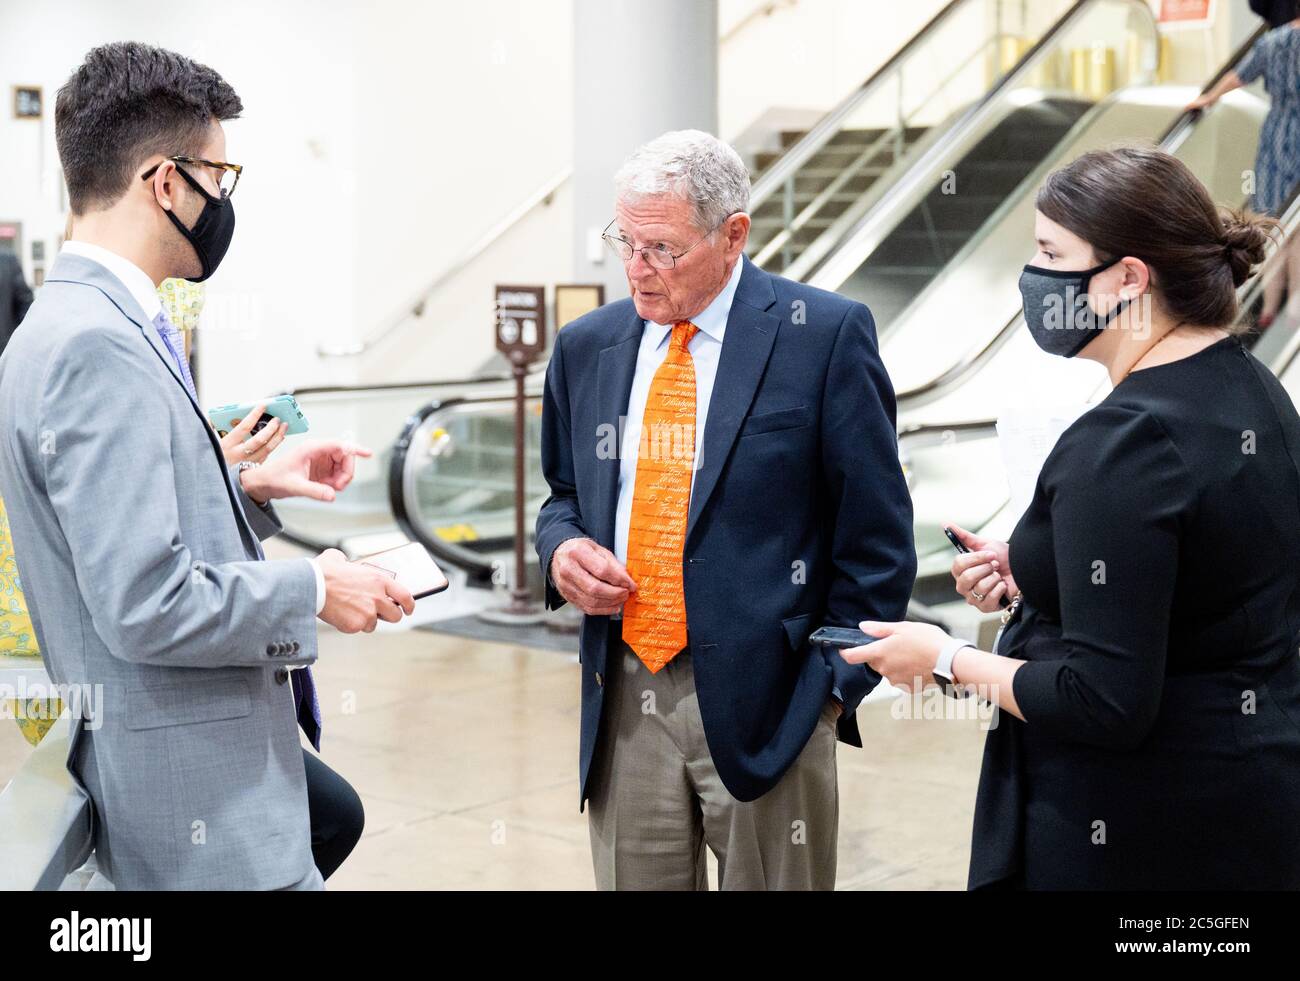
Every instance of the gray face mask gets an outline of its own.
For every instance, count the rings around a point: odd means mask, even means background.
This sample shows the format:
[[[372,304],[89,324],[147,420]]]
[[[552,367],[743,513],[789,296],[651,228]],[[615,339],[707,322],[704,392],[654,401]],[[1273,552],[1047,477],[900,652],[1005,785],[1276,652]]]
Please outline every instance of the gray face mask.
[[[1064,357],[1073,357],[1126,309],[1130,301],[1124,299],[1100,320],[1088,303],[1088,287],[1092,277],[1118,263],[1122,256],[1090,269],[1081,271],[1062,271],[1026,265],[1019,282],[1025,319],[1033,340],[1047,353]]]

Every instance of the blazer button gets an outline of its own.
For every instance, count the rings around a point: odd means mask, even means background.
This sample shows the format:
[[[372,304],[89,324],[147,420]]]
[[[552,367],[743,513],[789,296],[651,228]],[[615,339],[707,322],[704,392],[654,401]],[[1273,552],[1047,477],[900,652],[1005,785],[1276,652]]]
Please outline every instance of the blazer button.
[[[603,687],[603,678],[601,672],[595,672],[595,680],[597,685]]]
[[[275,680],[277,684],[284,685],[289,679],[289,670],[284,667],[278,667],[275,673]]]
[[[268,657],[273,657],[277,655],[277,650],[275,644],[268,644],[266,648],[266,653]]]
[[[299,653],[300,649],[299,642],[293,641],[290,646],[291,646],[291,653],[295,654]]]

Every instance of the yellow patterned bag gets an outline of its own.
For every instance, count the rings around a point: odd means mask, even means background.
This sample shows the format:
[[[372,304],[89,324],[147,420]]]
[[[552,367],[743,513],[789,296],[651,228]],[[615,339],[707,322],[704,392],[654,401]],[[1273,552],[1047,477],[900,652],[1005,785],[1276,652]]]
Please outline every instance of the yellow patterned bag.
[[[28,612],[19,579],[12,539],[3,500],[0,500],[0,656],[40,658],[40,652],[31,618]],[[8,705],[23,735],[30,744],[36,745],[52,727],[62,710],[62,702],[57,699],[12,699]]]

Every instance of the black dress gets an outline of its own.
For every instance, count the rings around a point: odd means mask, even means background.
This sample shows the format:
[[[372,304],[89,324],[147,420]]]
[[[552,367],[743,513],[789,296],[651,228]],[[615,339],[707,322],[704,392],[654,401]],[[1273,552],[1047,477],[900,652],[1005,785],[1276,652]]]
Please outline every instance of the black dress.
[[[975,814],[969,885],[1059,889],[1300,889],[1300,475],[1300,417],[1277,379],[1234,338],[1226,338],[1181,361],[1135,371],[1064,433],[1044,465],[1032,502],[1010,537],[1010,563],[1024,600],[999,640],[997,654],[1025,660],[1012,685],[1026,723],[1002,711],[987,738]]]

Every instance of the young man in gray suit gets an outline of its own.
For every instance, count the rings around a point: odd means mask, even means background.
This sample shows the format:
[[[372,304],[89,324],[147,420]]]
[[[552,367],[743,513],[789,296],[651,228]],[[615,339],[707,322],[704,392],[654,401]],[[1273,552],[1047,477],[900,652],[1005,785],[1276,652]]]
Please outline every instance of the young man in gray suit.
[[[48,671],[57,684],[97,693],[75,718],[68,766],[93,805],[94,843],[102,867],[119,888],[319,888],[299,720],[315,742],[320,713],[306,666],[316,659],[315,617],[347,632],[374,630],[377,619],[396,621],[415,604],[402,586],[332,550],[312,559],[266,562],[258,541],[280,530],[270,500],[300,494],[328,498],[350,482],[356,446],[325,442],[285,449],[261,467],[226,468],[216,435],[198,402],[178,334],[162,312],[155,289],[165,277],[205,280],[220,263],[233,234],[232,188],[239,169],[227,163],[222,121],[240,114],[240,98],[214,71],[173,53],[130,42],[96,48],[58,94],[56,137],[73,213],[73,235],[0,362],[0,492],[7,504],[19,569]]]

